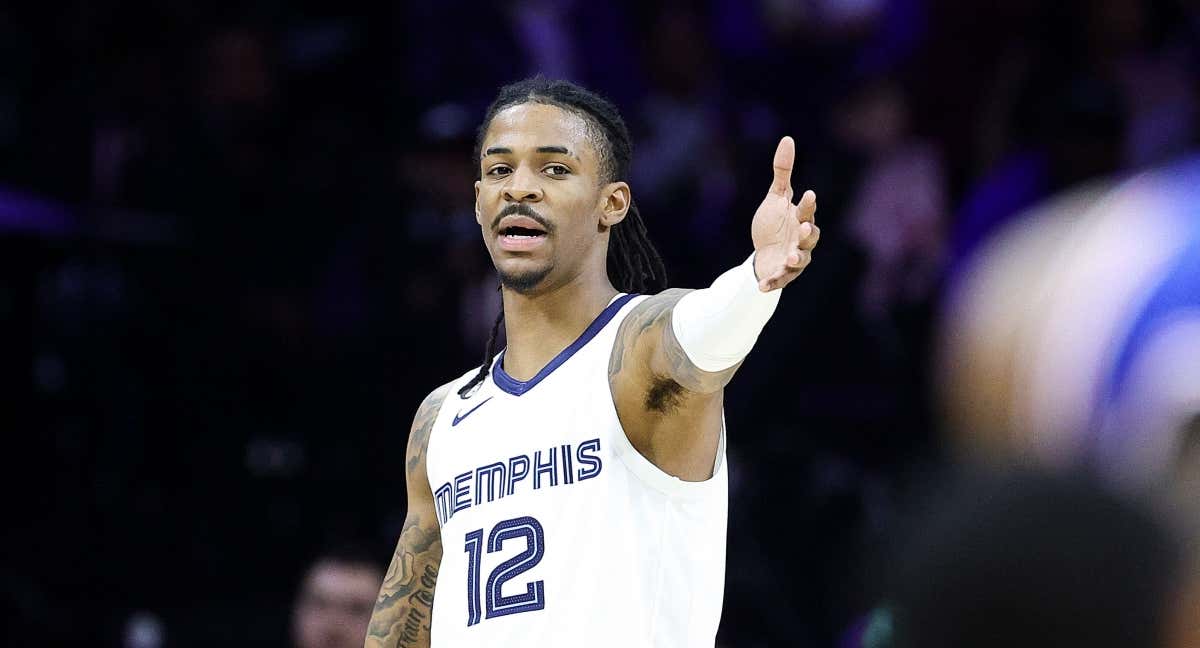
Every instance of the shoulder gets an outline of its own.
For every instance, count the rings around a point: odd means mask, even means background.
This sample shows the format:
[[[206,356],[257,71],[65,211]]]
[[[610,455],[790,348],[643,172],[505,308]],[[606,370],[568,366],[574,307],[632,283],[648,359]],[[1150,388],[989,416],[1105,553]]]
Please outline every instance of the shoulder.
[[[416,419],[423,416],[436,416],[441,407],[456,384],[461,381],[456,380],[443,384],[432,391],[426,396],[418,407]]]
[[[708,372],[696,367],[676,338],[672,324],[674,309],[681,299],[695,290],[677,288],[665,290],[639,303],[622,323],[610,357],[609,370],[610,386],[622,381],[631,381],[635,385],[656,389],[662,388],[672,392],[683,390],[697,394],[713,394],[721,390],[740,364],[720,372]]]
[[[683,296],[691,292],[692,289],[672,288],[650,296],[636,304],[622,322],[618,330],[618,345],[632,342],[649,329],[668,320],[672,308]]]
[[[477,366],[436,388],[426,396],[418,407],[416,416],[414,418],[414,430],[417,428],[417,423],[424,419],[428,418],[431,425],[444,403],[448,400],[458,398],[458,391],[480,372]]]
[[[461,382],[460,378],[440,386],[429,393],[417,408],[410,431],[408,446],[409,455],[422,454],[427,445],[431,431],[443,404],[449,395],[453,394],[454,387]]]
[[[654,355],[660,351],[664,332],[669,329],[670,318],[672,310],[682,297],[692,291],[688,289],[675,288],[666,290],[648,297],[637,303],[621,323],[618,329],[610,356],[608,369],[610,385],[616,392],[622,393],[628,388],[640,393],[641,388],[654,380]]]
[[[693,291],[693,289],[681,288],[668,288],[658,293],[649,296],[635,307],[634,312],[640,309],[652,309],[657,307],[668,306],[672,305],[685,295]]]

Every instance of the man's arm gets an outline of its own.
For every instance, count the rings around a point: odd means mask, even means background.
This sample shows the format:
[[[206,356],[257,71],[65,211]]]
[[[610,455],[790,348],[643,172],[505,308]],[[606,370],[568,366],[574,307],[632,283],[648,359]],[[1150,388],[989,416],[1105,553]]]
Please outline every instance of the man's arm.
[[[369,626],[365,648],[429,647],[433,600],[442,552],[439,524],[435,513],[433,497],[427,478],[426,456],[431,429],[449,388],[443,386],[429,395],[420,406],[414,419],[407,446],[406,469],[408,508],[403,528],[392,560],[380,591]]]
[[[609,382],[620,421],[632,445],[645,457],[665,472],[687,481],[699,481],[710,478],[719,442],[724,387],[740,366],[740,362],[721,371],[711,372],[699,368],[688,357],[675,337],[671,323],[673,309],[683,297],[694,291],[683,289],[669,289],[644,300],[622,321],[609,362]]]
[[[710,394],[723,388],[730,380],[739,366],[740,362],[723,370],[712,372],[701,369],[689,358],[676,337],[671,322],[673,309],[682,298],[693,291],[689,289],[668,289],[643,301],[622,321],[613,354],[610,360],[610,376],[623,373],[631,379],[646,383],[647,388],[657,383],[658,389],[645,394],[644,405],[647,409],[665,411],[675,408],[675,397],[685,391],[694,394]],[[629,368],[642,369],[631,374]]]
[[[687,481],[710,477],[720,434],[722,393],[773,312],[781,290],[806,268],[820,236],[814,221],[816,195],[807,191],[798,204],[793,204],[790,177],[795,151],[792,139],[784,137],[776,151],[772,186],[755,214],[751,227],[754,254],[744,263],[722,274],[709,288],[693,291],[671,289],[643,301],[622,323],[610,361],[609,378],[620,420],[635,448],[664,471]]]

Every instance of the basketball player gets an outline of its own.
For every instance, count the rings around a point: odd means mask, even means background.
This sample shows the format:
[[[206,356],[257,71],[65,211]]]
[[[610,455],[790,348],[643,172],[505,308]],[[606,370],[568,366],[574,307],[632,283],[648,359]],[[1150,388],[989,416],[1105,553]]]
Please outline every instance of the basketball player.
[[[812,191],[794,205],[790,181],[795,142],[785,136],[775,152],[773,181],[750,226],[754,254],[703,290],[663,290],[666,274],[645,230],[627,182],[632,147],[626,127],[612,104],[571,83],[536,78],[505,87],[489,109],[477,137],[476,220],[501,280],[503,305],[481,366],[431,393],[416,413],[407,451],[408,514],[370,625],[366,646],[713,646],[721,611],[724,576],[727,498],[722,392],[773,312],[783,288],[803,271],[819,238]],[[495,356],[495,339],[501,321],[506,322],[507,348]]]

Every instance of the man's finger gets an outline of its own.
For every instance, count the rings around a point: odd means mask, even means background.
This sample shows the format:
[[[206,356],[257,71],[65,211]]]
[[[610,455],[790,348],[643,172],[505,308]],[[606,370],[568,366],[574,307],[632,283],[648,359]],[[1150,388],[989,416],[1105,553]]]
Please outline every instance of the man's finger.
[[[774,171],[774,178],[770,189],[771,193],[787,197],[790,201],[790,180],[795,154],[795,142],[790,136],[785,136],[781,140],[776,150],[773,163]]]
[[[798,205],[797,217],[800,222],[808,222],[813,223],[815,218],[816,204],[816,194],[811,190],[806,190],[803,195]]]
[[[767,276],[758,282],[760,291],[767,292],[779,286],[779,282],[785,277],[787,273],[786,264],[790,262],[790,259],[784,259],[785,267],[780,267],[775,269]]]
[[[799,248],[805,250],[813,250],[819,241],[820,235],[820,231],[819,227],[813,224],[809,224],[811,231],[804,237],[802,232],[802,237],[798,245]]]
[[[786,262],[786,270],[790,272],[801,270],[808,265],[811,259],[811,253],[807,250],[795,250],[788,254]]]
[[[803,242],[812,234],[812,228],[816,226],[808,222],[803,222],[795,227],[789,227],[787,242],[788,249],[803,249]],[[799,207],[791,206],[792,211],[790,216],[794,218]]]
[[[760,291],[767,292],[785,287],[802,274],[807,264],[794,268],[790,268],[767,279],[760,281],[758,285]]]

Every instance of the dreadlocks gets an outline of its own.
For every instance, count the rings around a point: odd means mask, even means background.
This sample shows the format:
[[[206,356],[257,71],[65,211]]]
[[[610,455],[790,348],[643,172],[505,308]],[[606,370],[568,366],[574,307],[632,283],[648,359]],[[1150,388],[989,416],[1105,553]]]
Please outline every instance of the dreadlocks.
[[[631,158],[632,144],[628,130],[616,107],[610,102],[596,94],[568,81],[548,79],[538,76],[503,87],[489,108],[477,133],[474,151],[474,160],[477,173],[484,137],[495,115],[512,106],[527,103],[538,103],[552,105],[578,114],[588,126],[600,159],[601,183],[628,177]],[[607,257],[607,271],[615,288],[626,293],[659,292],[667,287],[666,272],[662,259],[650,240],[636,203],[631,200],[625,219],[611,228]],[[464,399],[485,379],[495,356],[496,339],[503,321],[502,306],[488,339],[483,360],[478,373],[457,392]]]

